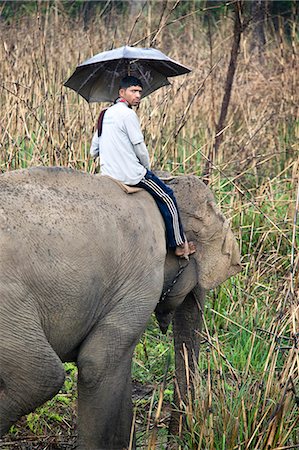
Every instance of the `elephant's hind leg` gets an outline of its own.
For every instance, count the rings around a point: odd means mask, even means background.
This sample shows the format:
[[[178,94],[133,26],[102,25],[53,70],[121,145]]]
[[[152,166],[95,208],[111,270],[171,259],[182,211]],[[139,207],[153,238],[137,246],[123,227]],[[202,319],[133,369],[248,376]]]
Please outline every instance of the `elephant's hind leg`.
[[[57,393],[64,382],[64,369],[60,360],[47,341],[39,322],[33,311],[27,312],[20,307],[8,319],[7,310],[0,315],[0,436],[6,433],[12,424],[22,416],[34,410]]]

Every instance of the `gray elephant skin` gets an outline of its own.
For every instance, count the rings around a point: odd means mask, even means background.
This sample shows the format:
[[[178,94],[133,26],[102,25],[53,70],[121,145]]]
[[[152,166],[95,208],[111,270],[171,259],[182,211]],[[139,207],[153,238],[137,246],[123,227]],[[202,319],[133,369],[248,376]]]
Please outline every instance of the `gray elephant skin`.
[[[78,448],[82,450],[119,450],[128,448],[132,423],[131,378],[131,365],[134,349],[152,313],[157,308],[157,317],[166,323],[173,310],[189,302],[191,293],[212,288],[240,270],[239,255],[236,242],[226,220],[218,210],[210,190],[195,176],[181,176],[170,182],[177,198],[188,239],[195,241],[197,250],[165,302],[157,306],[161,294],[177,273],[180,260],[166,250],[164,223],[153,199],[144,190],[129,196],[111,179],[62,168],[34,168],[4,173],[0,177],[0,436],[4,435],[13,423],[54,396],[64,384],[64,361],[75,361],[78,367]],[[193,326],[191,316],[184,326]]]

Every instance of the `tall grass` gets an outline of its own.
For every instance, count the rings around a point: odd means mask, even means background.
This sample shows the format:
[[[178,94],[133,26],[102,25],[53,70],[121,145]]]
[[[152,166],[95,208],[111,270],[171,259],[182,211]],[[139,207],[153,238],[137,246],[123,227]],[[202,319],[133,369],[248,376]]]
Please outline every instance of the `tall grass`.
[[[298,403],[299,394],[298,319],[298,123],[297,40],[295,32],[287,39],[280,24],[280,32],[275,33],[269,22],[263,60],[250,51],[250,28],[243,34],[233,92],[220,152],[214,160],[210,185],[224,214],[230,219],[242,253],[243,272],[209,294],[205,309],[204,326],[198,338],[203,343],[197,371],[189,375],[195,382],[196,399],[193,405],[180,405],[186,413],[188,428],[176,441],[180,449],[271,450],[299,448]],[[138,19],[129,16],[115,17],[113,11],[93,19],[86,30],[80,19],[71,19],[60,12],[58,1],[52,10],[49,6],[44,15],[38,13],[9,25],[0,23],[3,41],[0,47],[1,73],[0,166],[3,171],[39,165],[61,165],[92,172],[95,168],[88,154],[96,118],[103,105],[90,105],[62,85],[79,63],[98,52],[125,44],[154,45],[193,69],[192,74],[172,80],[171,87],[161,89],[143,101],[139,113],[154,168],[171,170],[174,174],[189,173],[200,175],[213,148],[215,129],[220,109],[232,35],[232,21],[229,15],[211,23],[212,34],[204,25],[201,12],[195,12],[183,18],[177,17],[174,2],[163,8],[162,3],[148,4]],[[149,388],[135,403],[139,448],[166,448],[166,428],[173,388],[172,331],[162,338],[153,319],[135,352],[133,378]],[[54,409],[60,418],[56,417],[59,427],[53,425],[52,432],[59,433],[63,422],[66,435],[73,436],[72,422],[75,414],[71,389],[61,392],[62,397],[41,414],[47,424],[45,429],[33,414],[13,429],[8,439],[12,444],[24,435],[24,429],[46,436],[54,418],[46,415]],[[70,398],[71,412],[66,413],[61,404],[61,398]],[[168,352],[171,358],[170,366],[166,363]]]
[[[88,151],[97,116],[102,106],[88,104],[76,94],[63,87],[63,83],[70,75],[78,63],[100,51],[123,45],[131,34],[130,45],[140,41],[140,45],[150,45],[149,34],[156,45],[174,58],[191,67],[194,71],[189,75],[172,79],[172,87],[162,89],[144,100],[139,112],[153,163],[158,167],[167,168],[177,172],[194,172],[199,173],[213,143],[215,126],[219,114],[232,34],[232,17],[224,18],[214,25],[210,40],[199,16],[192,15],[180,20],[164,14],[161,20],[161,4],[157,4],[149,17],[144,12],[135,25],[132,16],[117,17],[117,29],[112,16],[95,17],[86,31],[80,21],[56,14],[51,9],[43,16],[38,14],[20,20],[15,24],[0,24],[3,43],[0,48],[1,66],[1,166],[2,170],[37,164],[64,165],[90,170]],[[249,30],[243,37],[241,50],[227,125],[219,159],[220,167],[230,173],[241,172],[251,166],[253,176],[257,177],[267,167],[268,171],[294,154],[298,98],[297,79],[297,60],[293,58],[297,42],[289,43],[283,35],[269,34],[263,64],[249,51],[250,35]],[[154,33],[159,24],[169,23],[172,19],[176,21]]]

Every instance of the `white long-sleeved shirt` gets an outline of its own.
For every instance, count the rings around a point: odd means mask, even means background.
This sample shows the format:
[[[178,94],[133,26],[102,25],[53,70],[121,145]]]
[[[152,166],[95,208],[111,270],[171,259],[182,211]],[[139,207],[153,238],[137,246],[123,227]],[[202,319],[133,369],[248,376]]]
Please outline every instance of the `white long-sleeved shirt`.
[[[123,102],[119,102],[106,110],[103,121],[102,135],[98,137],[98,131],[96,131],[93,137],[90,152],[92,157],[100,156],[100,167],[102,175],[108,175],[126,184],[133,185],[138,184],[145,174],[147,169],[150,169],[150,161],[148,152],[145,144],[138,117],[134,111]]]

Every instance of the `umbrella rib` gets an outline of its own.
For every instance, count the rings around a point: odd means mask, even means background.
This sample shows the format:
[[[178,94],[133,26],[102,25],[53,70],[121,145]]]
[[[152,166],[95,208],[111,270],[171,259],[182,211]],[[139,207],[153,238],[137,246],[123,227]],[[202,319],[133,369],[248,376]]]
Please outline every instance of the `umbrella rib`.
[[[82,88],[87,84],[92,77],[97,74],[97,72],[103,69],[105,69],[105,63],[101,66],[97,65],[97,67],[95,69],[80,86],[78,89],[78,94]]]
[[[106,69],[109,68],[109,63],[111,63],[111,61],[103,63],[102,62],[100,66],[99,64],[98,66],[79,87],[78,92],[88,83],[91,78],[97,74],[97,72],[105,72]],[[116,66],[113,70],[113,72],[117,72],[120,66],[121,67],[122,65],[124,63],[122,62],[127,60],[128,62],[130,61],[126,58],[122,58],[117,61],[117,65]],[[112,79],[112,82],[110,87],[110,91],[112,91],[114,87],[114,79]]]
[[[114,70],[114,74],[118,69],[120,65],[121,67],[122,62],[126,60],[126,58],[123,58],[119,60]],[[110,93],[112,93],[115,85],[115,76],[112,80],[110,87]]]

